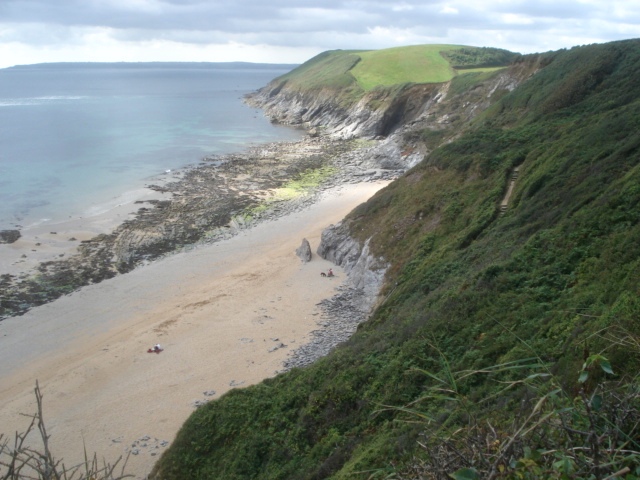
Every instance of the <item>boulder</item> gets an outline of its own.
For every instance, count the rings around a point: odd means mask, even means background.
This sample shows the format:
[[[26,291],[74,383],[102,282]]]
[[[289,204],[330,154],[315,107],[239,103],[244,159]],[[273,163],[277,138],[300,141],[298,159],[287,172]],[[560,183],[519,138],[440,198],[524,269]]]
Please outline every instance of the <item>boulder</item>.
[[[21,235],[19,230],[1,230],[0,233],[0,244],[9,244],[13,243],[18,240],[21,236]]]
[[[312,257],[312,253],[310,245],[307,239],[303,238],[301,246],[296,249],[296,255],[305,263],[310,261]]]

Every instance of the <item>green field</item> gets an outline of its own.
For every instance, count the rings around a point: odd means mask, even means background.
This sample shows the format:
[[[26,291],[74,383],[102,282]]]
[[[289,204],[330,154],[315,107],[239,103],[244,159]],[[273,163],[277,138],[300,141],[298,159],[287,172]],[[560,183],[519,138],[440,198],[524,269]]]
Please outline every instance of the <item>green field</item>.
[[[411,83],[436,83],[447,82],[460,73],[489,72],[504,67],[517,55],[504,50],[453,45],[418,45],[377,50],[337,50],[325,52],[313,58],[291,72],[278,78],[275,82],[286,82],[288,89],[311,92],[323,89],[340,89],[340,94],[346,101],[357,100],[366,92],[376,88]]]
[[[453,50],[461,47],[452,45],[419,45],[364,52],[359,54],[361,61],[350,71],[365,92],[379,86],[387,86],[404,83],[437,83],[449,81],[455,76],[455,71],[440,53],[443,50]]]

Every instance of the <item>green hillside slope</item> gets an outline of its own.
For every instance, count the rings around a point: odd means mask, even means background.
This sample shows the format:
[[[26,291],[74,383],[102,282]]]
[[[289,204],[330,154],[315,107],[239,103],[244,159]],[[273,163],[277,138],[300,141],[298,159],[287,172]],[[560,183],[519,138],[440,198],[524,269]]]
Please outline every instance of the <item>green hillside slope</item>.
[[[640,390],[637,377],[640,358],[640,100],[640,40],[576,48],[545,55],[542,70],[484,112],[467,133],[435,150],[420,164],[350,214],[347,221],[353,235],[363,240],[371,237],[371,249],[391,262],[383,304],[346,344],[308,368],[295,370],[246,389],[236,390],[194,412],[154,470],[154,479],[201,479],[445,478],[457,471],[460,478],[604,478],[619,471],[627,479],[639,478],[640,424]],[[504,212],[499,209],[517,167],[514,189]]]

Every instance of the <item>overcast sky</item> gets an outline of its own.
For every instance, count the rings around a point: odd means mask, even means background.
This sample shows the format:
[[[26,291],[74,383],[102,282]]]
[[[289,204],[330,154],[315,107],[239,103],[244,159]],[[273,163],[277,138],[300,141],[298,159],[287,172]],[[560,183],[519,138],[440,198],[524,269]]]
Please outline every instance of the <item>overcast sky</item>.
[[[640,37],[640,1],[634,0],[364,0],[0,0],[0,67],[45,62],[74,61],[241,61],[279,63],[300,63],[323,51],[331,49],[374,49],[425,43],[447,43],[504,48],[523,53],[539,52],[586,44]]]

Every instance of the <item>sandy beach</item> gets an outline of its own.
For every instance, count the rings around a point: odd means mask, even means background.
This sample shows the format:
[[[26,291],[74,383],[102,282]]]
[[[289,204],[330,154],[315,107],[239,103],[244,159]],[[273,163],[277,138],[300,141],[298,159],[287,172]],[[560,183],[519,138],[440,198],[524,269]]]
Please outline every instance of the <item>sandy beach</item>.
[[[88,287],[0,323],[0,424],[4,433],[25,429],[28,419],[19,415],[36,411],[33,388],[37,379],[44,396],[44,413],[54,454],[69,466],[82,460],[84,447],[110,463],[130,452],[127,471],[143,479],[198,402],[217,398],[231,388],[248,386],[276,374],[289,353],[308,339],[319,317],[318,302],[331,296],[345,278],[340,269],[314,255],[313,261],[304,265],[294,254],[303,237],[308,239],[315,253],[323,228],[342,219],[353,208],[367,199],[388,182],[370,182],[336,187],[326,191],[318,202],[303,210],[247,229],[236,237],[165,258],[116,277]],[[165,350],[159,354],[149,354],[146,349],[159,342]],[[332,267],[337,277],[324,279],[319,273]]]

